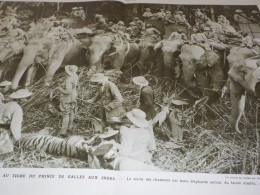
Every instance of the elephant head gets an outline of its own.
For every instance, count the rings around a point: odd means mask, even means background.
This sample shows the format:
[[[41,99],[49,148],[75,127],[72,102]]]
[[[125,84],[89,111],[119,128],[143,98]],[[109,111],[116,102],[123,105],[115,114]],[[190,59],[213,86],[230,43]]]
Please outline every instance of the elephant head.
[[[114,66],[118,69],[117,67],[122,65],[124,62],[124,58],[130,47],[129,43],[125,44],[121,37],[120,36],[104,35],[98,35],[94,37],[93,37],[91,41],[91,43],[89,47],[89,55],[90,65],[93,66],[97,66],[97,68],[100,68],[102,60],[102,58],[106,52],[110,51],[112,52],[108,55],[113,58]]]
[[[173,71],[175,73],[175,77],[178,78],[180,77],[180,70],[179,66],[175,64],[175,59],[177,58],[178,52],[183,44],[183,42],[179,40],[165,40],[159,42],[155,45],[154,49],[157,50],[161,49],[163,57],[164,67],[165,76],[169,77],[170,79],[173,75]]]
[[[231,93],[231,102],[232,106],[231,117],[231,128],[236,130],[238,133],[242,133],[239,129],[238,124],[240,120],[244,110],[246,97],[246,91],[254,96],[258,98],[260,98],[260,60],[248,59],[249,60],[244,60],[244,63],[235,65],[232,66],[228,73],[231,79],[231,83],[230,87]]]
[[[51,40],[47,39],[41,39],[39,40],[34,40],[29,43],[24,49],[23,52],[23,56],[20,62],[17,67],[15,74],[12,80],[12,89],[17,89],[19,83],[21,79],[28,67],[34,63],[35,57],[39,54],[41,54],[42,59],[47,59],[49,54],[48,52],[52,46],[52,44]]]
[[[182,61],[182,69],[184,81],[186,86],[189,87],[193,88],[197,87],[196,82],[197,84],[195,77],[193,76],[200,72],[207,72],[209,77],[208,82],[210,82],[211,91],[208,91],[208,95],[212,99],[215,94],[215,93],[220,91],[224,85],[226,80],[223,69],[223,59],[218,54],[213,51],[206,51],[202,48],[198,46],[194,45],[189,45],[187,44],[182,46],[180,56],[179,56]],[[202,85],[206,86],[208,84],[206,83]]]
[[[144,69],[145,65],[145,62],[150,61],[150,59],[154,53],[154,48],[155,44],[150,40],[149,39],[146,39],[142,40],[138,43],[139,47],[139,55],[136,63],[139,67],[140,69]]]

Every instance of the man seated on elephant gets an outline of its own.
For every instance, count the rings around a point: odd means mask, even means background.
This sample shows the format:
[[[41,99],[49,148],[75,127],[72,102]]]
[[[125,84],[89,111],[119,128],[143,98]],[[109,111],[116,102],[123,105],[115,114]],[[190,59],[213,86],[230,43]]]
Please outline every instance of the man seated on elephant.
[[[164,20],[166,14],[164,9],[160,9],[160,12],[157,13],[157,19],[160,20]]]
[[[83,20],[84,20],[86,19],[86,15],[83,7],[78,7],[77,14],[77,16],[81,18]]]
[[[237,9],[236,11],[235,9],[234,20],[236,22],[238,23],[236,24],[245,24],[252,23],[248,20],[247,16],[241,9]]]
[[[51,39],[51,40],[55,42],[61,40],[61,39],[68,42],[74,41],[74,37],[73,36],[69,31],[67,28],[68,28],[68,21],[66,19],[62,19],[64,20],[54,22],[55,25],[52,27],[46,36]]]
[[[146,19],[148,19],[153,16],[152,12],[151,12],[150,8],[146,8],[145,11],[142,16]]]
[[[254,45],[253,38],[246,32],[242,32],[242,42],[241,47],[245,47],[252,48]]]
[[[145,27],[143,26],[145,25],[143,21],[138,18],[140,17],[135,17],[133,21],[140,30]]]
[[[127,39],[128,40],[130,40],[130,36],[126,31],[127,27],[125,25],[123,21],[119,21],[117,24],[116,26],[115,24],[114,30],[115,32],[121,35]]]
[[[94,24],[94,28],[95,26],[97,30],[107,30],[108,26],[108,25],[105,18],[102,16],[104,15],[96,14],[94,20],[96,23]]]
[[[186,35],[183,31],[182,29],[179,29],[175,32],[171,33],[171,34],[168,38],[168,40],[177,40],[186,41],[187,40],[187,36]]]
[[[213,32],[209,27],[205,27],[204,29],[204,33],[207,38],[209,42],[209,45],[218,50],[224,50],[226,48],[225,44],[221,42],[218,38],[218,36],[215,32],[214,34]]]
[[[197,44],[202,47],[206,49],[207,51],[211,50],[209,43],[209,40],[207,38],[204,33],[199,33],[197,28],[193,28],[193,30],[194,34],[191,34],[191,44]]]
[[[207,16],[203,13],[202,13],[200,9],[196,9],[195,14],[195,19],[196,25],[198,28],[202,28],[202,30],[205,26],[206,21],[208,20]]]
[[[166,11],[165,20],[165,25],[168,25],[176,23],[175,22],[173,15],[172,17],[171,11]]]
[[[149,37],[156,40],[160,38],[161,32],[157,29],[151,26],[153,25],[148,23],[146,26],[146,29],[143,35],[144,36]]]
[[[117,86],[112,82],[107,79],[109,78],[103,75],[105,74],[99,73],[95,73],[91,78],[91,82],[98,83],[99,87],[99,91],[97,95],[92,99],[87,101],[90,103],[98,103],[101,107],[99,110],[99,115],[101,119],[102,124],[102,128],[104,129],[108,126],[107,121],[114,117],[118,117],[120,118],[124,117],[125,111],[125,110],[122,104],[123,100],[123,98]]]
[[[260,21],[260,11],[256,10],[253,10],[251,13],[251,15],[249,19],[252,23],[258,23],[259,25]]]
[[[140,31],[141,32],[137,26],[134,22],[130,22],[129,25],[130,25],[129,29],[130,27],[130,32],[129,33],[131,38],[136,38],[140,35]]]
[[[15,54],[20,54],[25,46],[26,38],[24,31],[21,29],[16,27],[20,24],[16,23],[13,24],[8,26],[7,29],[7,35],[0,41],[6,42],[6,45],[5,43],[2,49],[1,47],[0,54],[0,62],[4,62],[7,59]]]
[[[184,15],[183,11],[177,11],[175,16],[174,17],[177,24],[184,24],[189,28],[191,28],[191,26],[187,20],[185,15]]]

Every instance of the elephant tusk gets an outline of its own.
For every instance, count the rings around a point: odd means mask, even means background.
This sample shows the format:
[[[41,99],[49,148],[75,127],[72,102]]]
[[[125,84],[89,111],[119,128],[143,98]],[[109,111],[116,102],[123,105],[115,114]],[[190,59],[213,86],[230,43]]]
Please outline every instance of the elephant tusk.
[[[108,55],[109,57],[118,53],[123,47],[123,40],[120,36],[119,38],[120,40],[120,44],[119,48],[116,49],[116,51]],[[128,44],[129,44],[129,43],[128,42]],[[129,51],[128,50],[128,52],[129,52]]]
[[[128,41],[127,42],[127,47],[126,56],[129,52],[130,50],[130,45]]]

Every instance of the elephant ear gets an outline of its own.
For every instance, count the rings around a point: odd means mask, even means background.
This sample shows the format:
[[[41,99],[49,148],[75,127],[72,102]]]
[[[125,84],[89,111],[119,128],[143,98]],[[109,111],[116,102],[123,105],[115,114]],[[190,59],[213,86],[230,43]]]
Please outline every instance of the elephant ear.
[[[214,52],[213,52],[209,54],[205,54],[209,56],[207,56],[208,62],[208,67],[211,67],[217,64],[218,64],[219,58],[219,56]]]

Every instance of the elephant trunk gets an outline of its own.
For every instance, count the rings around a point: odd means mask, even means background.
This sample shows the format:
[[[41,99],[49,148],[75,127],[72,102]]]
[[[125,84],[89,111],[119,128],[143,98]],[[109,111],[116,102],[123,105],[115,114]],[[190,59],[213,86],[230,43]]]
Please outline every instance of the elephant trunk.
[[[188,61],[183,61],[182,72],[183,70],[183,78],[186,86],[191,88],[195,88],[196,86],[196,85],[193,79],[195,72],[196,74],[196,69],[194,64],[192,64]]]
[[[164,66],[165,76],[169,78],[172,78],[174,74],[174,69],[173,65],[174,67],[173,57],[172,53],[168,52],[170,53],[164,53],[163,58],[164,62]]]
[[[33,64],[36,54],[38,53],[38,49],[35,47],[26,47],[28,48],[24,48],[24,52],[23,57],[18,65],[17,69],[14,76],[12,80],[12,89],[17,89],[19,83],[24,73],[28,67],[32,64]]]

